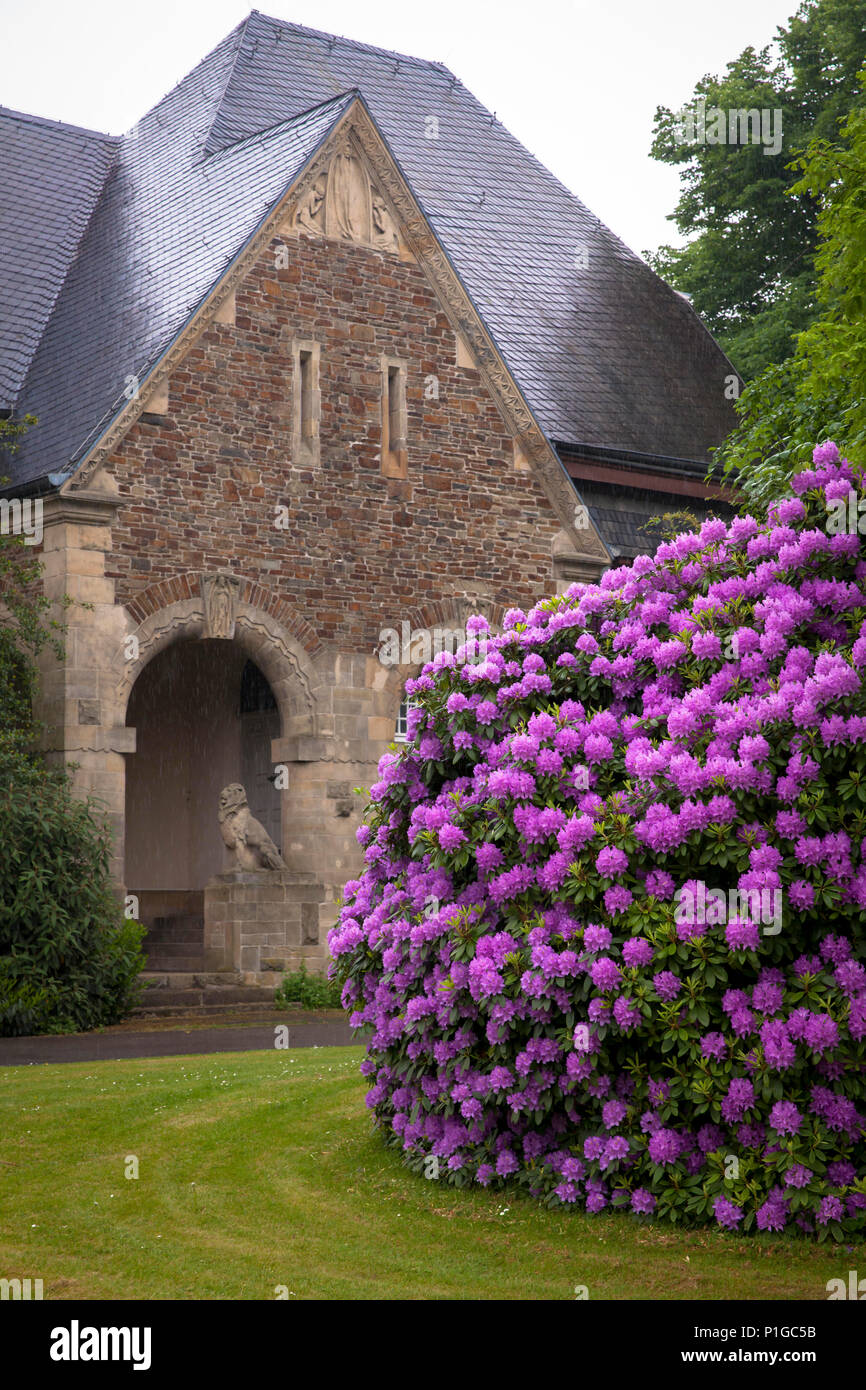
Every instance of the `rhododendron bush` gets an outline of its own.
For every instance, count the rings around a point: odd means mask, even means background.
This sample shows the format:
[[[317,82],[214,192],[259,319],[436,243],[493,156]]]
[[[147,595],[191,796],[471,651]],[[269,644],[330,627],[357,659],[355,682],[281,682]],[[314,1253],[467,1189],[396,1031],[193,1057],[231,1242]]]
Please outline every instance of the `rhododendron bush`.
[[[838,1238],[866,1230],[866,971],[863,966],[866,899],[866,567],[861,536],[828,528],[832,502],[862,487],[862,477],[827,443],[766,519],[713,520],[588,586],[579,584],[525,613],[512,609],[495,637],[478,616],[468,624],[487,649],[440,654],[407,688],[413,699],[407,747],[383,757],[367,823],[357,832],[367,863],[362,877],[347,884],[341,919],[328,940],[353,1024],[371,1029],[363,1070],[375,1119],[416,1170],[459,1185],[516,1183],[544,1201],[738,1229],[788,1230]]]

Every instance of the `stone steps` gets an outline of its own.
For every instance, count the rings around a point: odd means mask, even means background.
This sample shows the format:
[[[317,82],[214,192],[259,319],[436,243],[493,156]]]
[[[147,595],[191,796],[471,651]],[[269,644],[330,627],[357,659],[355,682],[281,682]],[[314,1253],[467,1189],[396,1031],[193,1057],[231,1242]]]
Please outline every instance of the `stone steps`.
[[[215,1014],[240,1011],[254,1011],[272,1007],[275,993],[275,985],[244,985],[231,977],[218,983],[206,982],[220,978],[188,972],[173,972],[158,974],[148,971],[141,976],[147,984],[138,1006],[133,1012],[133,1017],[180,1015],[191,1013]]]
[[[172,947],[172,945],[203,945],[204,939],[204,930],[189,931],[185,933],[162,931],[149,931],[145,938],[145,947]]]
[[[204,922],[201,916],[189,914],[179,914],[171,917],[157,917],[149,927],[143,945],[147,960],[147,974],[164,973],[202,973],[205,968],[204,945]]]
[[[203,949],[201,937],[197,939],[181,941],[167,941],[152,943],[149,939],[145,939],[144,946],[148,956],[158,955],[162,957],[170,957],[178,955],[184,955],[203,954]]]
[[[148,934],[156,937],[172,939],[174,935],[189,936],[194,936],[203,930],[204,920],[202,914],[180,914],[172,916],[155,917],[148,928]]]
[[[212,972],[199,968],[193,971],[163,970],[156,971],[145,968],[140,977],[149,990],[169,988],[238,987],[246,983],[239,972],[232,971]]]
[[[202,917],[179,917],[167,919],[157,919],[147,927],[146,944],[154,943],[165,944],[176,942],[203,942],[204,922]]]
[[[181,973],[196,974],[205,971],[205,962],[203,954],[199,951],[194,953],[172,955],[161,952],[147,955],[147,971],[151,974]]]

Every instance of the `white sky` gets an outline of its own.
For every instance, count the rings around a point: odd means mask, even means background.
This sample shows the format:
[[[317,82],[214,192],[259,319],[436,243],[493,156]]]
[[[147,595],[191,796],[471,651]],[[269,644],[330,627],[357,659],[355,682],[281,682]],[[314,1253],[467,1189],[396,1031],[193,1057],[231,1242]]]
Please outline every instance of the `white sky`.
[[[637,252],[679,239],[667,218],[677,199],[678,172],[649,158],[655,105],[680,108],[704,73],[718,73],[748,45],[761,48],[798,6],[799,0],[361,0],[258,0],[262,13],[445,64],[566,185]],[[0,0],[0,29],[3,51],[0,105],[116,134],[127,130],[247,14],[252,5],[239,0]]]

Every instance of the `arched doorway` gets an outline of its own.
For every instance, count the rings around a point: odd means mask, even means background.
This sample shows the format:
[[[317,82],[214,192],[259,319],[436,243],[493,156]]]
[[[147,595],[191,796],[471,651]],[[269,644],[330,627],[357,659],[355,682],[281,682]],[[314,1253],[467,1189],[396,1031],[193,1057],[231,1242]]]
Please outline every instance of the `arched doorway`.
[[[204,969],[203,892],[205,884],[227,867],[228,856],[219,834],[216,814],[220,790],[230,782],[244,783],[252,813],[263,823],[278,847],[282,844],[280,794],[275,785],[270,743],[280,735],[280,718],[274,693],[264,674],[239,645],[226,639],[177,640],[157,653],[138,675],[129,699],[126,723],[136,729],[136,752],[128,757],[126,774],[125,845],[127,892],[138,897],[139,917],[149,931],[145,940],[149,970],[191,972]]]

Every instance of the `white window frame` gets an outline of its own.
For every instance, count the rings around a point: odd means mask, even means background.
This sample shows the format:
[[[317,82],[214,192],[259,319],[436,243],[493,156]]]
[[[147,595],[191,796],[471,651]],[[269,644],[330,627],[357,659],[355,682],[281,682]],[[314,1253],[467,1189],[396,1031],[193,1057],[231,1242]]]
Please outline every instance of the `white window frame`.
[[[414,706],[411,697],[404,695],[400,703],[397,714],[394,741],[399,743],[408,742],[408,718],[409,710]]]

